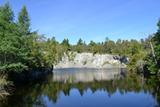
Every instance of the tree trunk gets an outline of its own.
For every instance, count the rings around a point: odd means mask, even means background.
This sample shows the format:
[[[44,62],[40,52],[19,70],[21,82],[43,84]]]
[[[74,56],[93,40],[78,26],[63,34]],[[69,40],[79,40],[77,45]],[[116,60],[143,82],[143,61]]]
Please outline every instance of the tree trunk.
[[[155,62],[156,65],[157,63],[157,61],[155,57],[156,57],[155,54],[155,53],[151,40],[150,43],[152,54],[154,58]]]

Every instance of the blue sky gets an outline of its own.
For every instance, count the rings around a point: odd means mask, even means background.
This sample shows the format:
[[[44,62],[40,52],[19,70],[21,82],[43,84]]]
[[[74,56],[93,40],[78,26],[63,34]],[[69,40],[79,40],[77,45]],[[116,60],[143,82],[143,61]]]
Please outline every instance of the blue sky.
[[[48,37],[56,36],[56,40],[61,41],[65,38],[68,38],[71,43],[75,44],[80,37],[87,42],[91,40],[98,42],[104,41],[106,37],[113,40],[122,39],[137,39],[146,38],[150,34],[156,32],[157,28],[156,24],[160,16],[160,0],[8,0],[10,2],[11,6],[15,13],[15,17],[17,15],[23,5],[26,5],[30,16],[31,22],[31,26],[32,30],[38,30],[39,34],[44,34]],[[6,0],[0,0],[0,4],[3,4]]]

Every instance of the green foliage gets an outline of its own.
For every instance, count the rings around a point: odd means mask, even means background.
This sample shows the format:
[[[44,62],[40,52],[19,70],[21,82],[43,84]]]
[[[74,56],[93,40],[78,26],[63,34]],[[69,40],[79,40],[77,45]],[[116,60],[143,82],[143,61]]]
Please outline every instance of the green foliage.
[[[103,92],[108,93],[109,96],[112,97],[114,96],[118,88],[118,92],[123,95],[126,93],[134,92],[137,93],[142,92],[143,89],[145,93],[146,92],[151,93],[152,97],[154,97],[157,102],[160,100],[159,78],[153,77],[147,79],[142,77],[138,75],[133,74],[131,75],[127,75],[125,78],[102,81],[98,81],[84,82],[71,82],[73,81],[71,80],[75,78],[68,78],[65,82],[66,83],[60,82],[53,82],[53,77],[52,75],[44,81],[40,83],[38,81],[38,83],[27,86],[27,90],[26,91],[26,87],[22,87],[20,91],[20,93],[18,89],[17,94],[19,95],[18,98],[20,99],[24,99],[21,101],[17,100],[14,103],[13,107],[16,107],[20,105],[24,107],[31,107],[35,105],[38,106],[47,106],[45,102],[38,96],[42,95],[48,97],[49,100],[55,103],[60,99],[59,95],[63,92],[65,96],[71,96],[72,92],[71,94],[72,89],[76,89],[76,93],[78,90],[78,94],[79,94],[83,97],[84,97],[87,89],[91,89],[90,90],[89,92],[93,93],[93,94],[99,90],[103,90]],[[9,104],[12,101],[8,100],[7,100],[4,105],[3,103],[0,104],[2,107]],[[15,96],[11,97],[14,98],[15,98]]]
[[[113,49],[115,48],[115,44],[114,41],[112,41],[108,39],[106,39],[106,41],[104,43],[104,52],[107,53],[113,53]]]
[[[83,40],[80,38],[77,43],[77,45],[83,45]]]
[[[19,12],[18,19],[18,25],[22,34],[26,34],[29,33],[30,27],[29,29],[30,25],[30,21],[29,16],[27,11],[26,6],[23,6],[20,13]]]
[[[28,69],[28,67],[21,63],[11,63],[13,64],[3,65],[5,66],[0,66],[0,72],[21,72]]]
[[[45,54],[44,57],[46,64],[45,66],[50,66],[50,67],[57,62],[55,62],[56,60],[57,48],[56,50],[57,43],[55,39],[56,38],[51,38],[53,39],[48,39],[46,43],[45,44],[45,52],[44,50]]]
[[[11,71],[16,72],[20,72],[34,69],[44,67],[49,68],[47,67],[52,67],[55,62],[56,62],[56,58],[58,58],[60,53],[57,52],[58,48],[57,44],[58,44],[54,38],[46,40],[47,39],[40,35],[36,32],[30,32],[30,21],[28,13],[26,8],[24,5],[18,16],[18,20],[16,24],[12,17],[14,16],[13,12],[10,7],[9,3],[6,4],[1,6],[0,7],[0,72],[9,72]],[[65,40],[63,44],[62,43],[63,49],[61,50],[67,50],[69,46],[69,44],[68,40],[69,39]],[[65,48],[67,45],[67,49]]]
[[[61,44],[63,46],[65,50],[65,51],[69,50],[70,46],[69,41],[68,39],[64,39]]]
[[[71,51],[68,55],[68,57],[69,61],[73,61],[76,55],[76,53],[72,52]]]
[[[160,69],[160,19],[157,25],[158,26],[158,30],[157,31],[151,39],[150,41],[153,45],[153,50],[151,50],[155,52],[150,53],[147,57],[146,59],[147,63],[148,71],[149,69],[150,73],[154,74],[158,74],[158,73]]]
[[[0,100],[4,98],[5,96],[9,95],[8,90],[7,92],[7,87],[13,84],[9,81],[7,81],[7,76],[3,74],[0,74]]]
[[[104,53],[113,54],[117,54],[121,56],[127,56],[130,60],[129,66],[134,69],[137,65],[141,65],[140,61],[141,63],[142,61],[144,65],[143,59],[144,61],[145,56],[151,52],[150,46],[149,44],[150,38],[146,39],[141,39],[141,41],[133,40],[124,40],[118,39],[116,42],[111,40],[108,38],[103,42],[95,43],[97,42],[92,41],[91,40],[89,44],[87,44],[81,39],[79,39],[76,45],[72,45],[70,44],[68,39],[64,39],[61,44],[57,42],[54,37],[50,39],[46,39],[44,36],[40,35],[36,32],[31,32],[30,29],[30,19],[27,10],[25,6],[23,6],[20,12],[19,12],[17,21],[14,20],[14,15],[12,10],[10,7],[9,3],[5,3],[7,4],[0,6],[0,71],[3,72],[3,71],[8,72],[10,71],[19,72],[26,70],[30,70],[43,67],[51,67],[59,61],[66,52],[66,54],[70,53],[67,51],[75,51],[80,53],[83,52],[90,52],[94,54],[97,53],[103,54]],[[149,58],[148,64],[148,69],[150,70],[154,68],[155,66],[157,71],[160,67],[160,22],[156,25],[159,27],[157,32],[152,39],[152,41],[154,45],[155,54],[157,63],[152,65],[153,60],[152,59],[154,58]]]
[[[0,38],[0,66],[2,66],[2,68],[7,68],[3,70],[7,72],[8,72],[8,68],[9,66],[9,70],[12,66],[9,65],[17,65],[17,63],[20,63],[23,65],[20,67],[26,66],[21,63],[23,60],[24,60],[25,50],[23,46],[23,40],[25,40],[21,37],[17,26],[15,22],[14,24],[13,17],[13,13],[8,3],[3,6],[0,7]]]
[[[0,7],[0,21],[4,21],[11,23],[13,22],[14,14],[13,16],[13,11],[12,11],[10,6],[8,2],[6,4]],[[5,23],[6,22],[4,22],[4,23]]]

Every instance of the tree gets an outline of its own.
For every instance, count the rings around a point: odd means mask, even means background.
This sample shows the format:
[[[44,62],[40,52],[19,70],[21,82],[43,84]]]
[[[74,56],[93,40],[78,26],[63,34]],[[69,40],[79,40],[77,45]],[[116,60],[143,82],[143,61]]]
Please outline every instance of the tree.
[[[26,34],[30,32],[30,21],[29,16],[27,11],[26,6],[23,6],[20,12],[19,11],[18,20],[18,25],[22,34]]]
[[[68,39],[64,39],[61,44],[63,47],[63,48],[65,51],[66,53],[69,49],[70,51],[70,47],[69,40]]]
[[[70,46],[69,41],[68,39],[64,39],[61,44],[68,47]]]
[[[112,53],[114,48],[115,48],[115,44],[114,41],[112,41],[107,38],[106,39],[106,40],[104,44],[104,52],[107,53]]]
[[[77,43],[75,47],[76,47],[75,51],[77,51],[79,53],[86,51],[88,50],[85,50],[85,46],[86,46],[85,42],[82,42],[84,41],[80,38]]]
[[[83,40],[80,38],[77,43],[77,45],[83,45]]]
[[[96,53],[97,53],[96,47],[97,49],[96,44],[95,42],[91,40],[89,44],[88,43],[89,50],[90,52],[95,54]]]
[[[0,7],[0,71],[8,72],[11,71],[21,71],[27,68],[23,63],[25,52],[23,50],[25,49],[21,46],[23,46],[23,44],[20,44],[24,42],[20,36],[18,29],[18,28],[14,22],[13,18],[14,16],[13,12],[10,7],[9,3],[6,3],[6,4]]]
[[[50,67],[54,64],[56,63],[56,56],[57,52],[56,47],[57,43],[54,37],[52,38],[47,40],[47,42],[45,44],[45,51],[43,52],[45,52],[44,56],[46,64],[44,65]]]
[[[152,47],[152,53],[149,54],[146,59],[147,61],[148,71],[149,69],[150,73],[152,73],[157,74],[160,69],[160,19],[157,24],[158,28],[157,32],[156,32],[152,38],[150,39],[150,43],[153,44]],[[152,54],[153,52],[154,50],[154,55]]]
[[[157,66],[159,70],[160,68],[160,19],[157,25],[158,27],[158,29],[154,37],[153,38],[154,43],[155,43],[154,47],[155,53],[155,57],[157,62]]]
[[[0,20],[1,22],[6,21],[6,22],[11,23],[13,22],[14,16],[13,12],[8,2],[7,3],[0,7]]]

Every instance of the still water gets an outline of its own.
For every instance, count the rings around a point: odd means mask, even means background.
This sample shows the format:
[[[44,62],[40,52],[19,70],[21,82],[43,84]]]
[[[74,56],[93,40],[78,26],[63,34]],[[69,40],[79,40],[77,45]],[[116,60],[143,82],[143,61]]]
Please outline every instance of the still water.
[[[96,69],[79,69],[72,68],[68,69],[55,69],[53,75],[49,75],[45,78],[34,83],[26,86],[20,87],[15,90],[14,94],[10,96],[4,100],[0,102],[0,107],[160,107],[160,93],[159,80],[154,77],[147,79],[141,76],[135,75],[127,75],[125,69],[100,69],[102,70]]]

